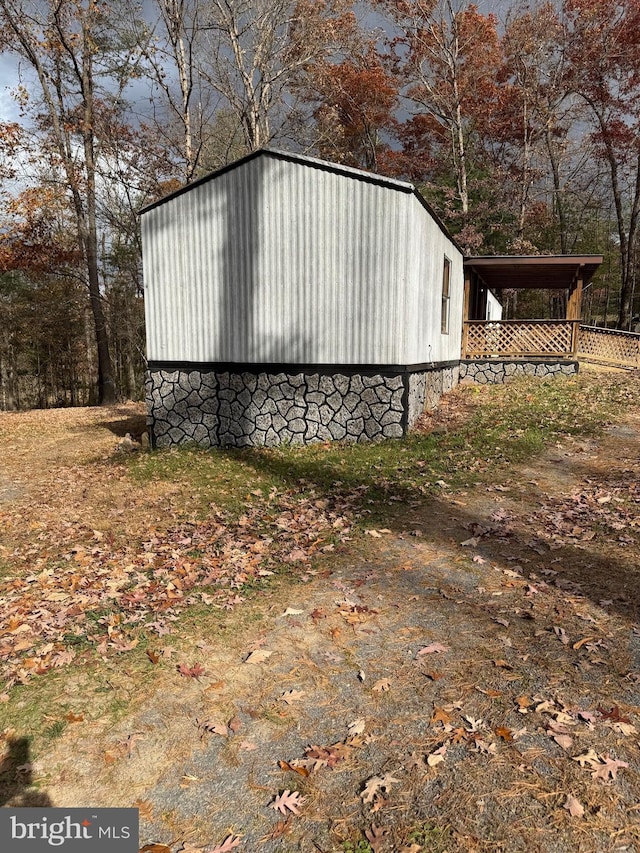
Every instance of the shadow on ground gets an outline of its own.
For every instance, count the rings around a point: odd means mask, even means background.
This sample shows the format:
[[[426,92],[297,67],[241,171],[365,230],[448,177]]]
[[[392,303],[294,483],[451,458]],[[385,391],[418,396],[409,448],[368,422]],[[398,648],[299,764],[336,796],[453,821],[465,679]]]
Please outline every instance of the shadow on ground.
[[[30,758],[30,739],[24,736],[9,738],[7,742],[7,750],[3,758],[0,762],[0,806],[23,807],[51,807],[53,803],[45,792],[33,788],[33,773]]]
[[[595,519],[594,536],[590,541],[577,541],[559,544],[549,536],[549,518],[564,511],[560,499],[590,483],[603,481],[603,461],[598,455],[569,458],[559,474],[555,496],[534,483],[513,479],[505,494],[493,492],[490,485],[473,487],[473,493],[487,496],[465,504],[464,491],[453,497],[426,497],[414,488],[386,484],[377,478],[374,470],[366,480],[345,481],[345,469],[316,457],[312,460],[258,451],[242,451],[242,459],[261,474],[277,478],[290,489],[312,486],[319,495],[329,500],[338,493],[352,494],[359,489],[355,512],[366,516],[373,502],[380,511],[381,498],[386,492],[384,526],[396,533],[411,533],[412,529],[437,544],[458,544],[476,538],[463,552],[511,564],[518,563],[525,577],[543,572],[546,581],[566,590],[588,596],[597,606],[609,601],[610,608],[634,620],[638,620],[640,596],[640,568],[637,543],[633,539],[634,529],[626,530],[620,535]],[[612,430],[604,440],[609,465],[605,464],[609,485],[620,479],[640,453],[640,434],[638,430]],[[497,473],[498,478],[514,477],[512,469]],[[493,521],[492,514],[506,511],[506,518]]]

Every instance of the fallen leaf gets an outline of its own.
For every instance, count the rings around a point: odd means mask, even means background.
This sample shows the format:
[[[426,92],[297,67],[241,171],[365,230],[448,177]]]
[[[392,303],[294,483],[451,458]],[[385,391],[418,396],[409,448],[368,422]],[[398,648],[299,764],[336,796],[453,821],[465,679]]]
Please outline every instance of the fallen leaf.
[[[567,750],[573,745],[573,738],[566,734],[553,734],[553,740],[560,745],[562,749]]]
[[[287,607],[287,608],[282,615],[282,617],[288,616],[301,615],[304,613],[304,610]]]
[[[585,637],[573,644],[572,647],[574,650],[578,650],[585,644],[590,642],[596,638],[592,636],[588,636],[590,637]]]
[[[434,707],[434,711],[431,719],[429,724],[433,725],[437,723],[441,723],[445,726],[451,722],[452,718],[447,711],[442,708],[438,707]]]
[[[464,718],[469,725],[468,731],[473,732],[471,733],[481,731],[484,727],[483,720],[474,718],[470,716],[465,715]]]
[[[150,801],[138,799],[133,803],[133,807],[138,809],[140,817],[145,820],[151,821],[153,817],[154,806]]]
[[[567,798],[563,808],[569,811],[572,817],[582,817],[584,814],[584,809],[580,802],[572,795],[568,793]]]
[[[391,686],[391,682],[388,678],[384,678],[379,680],[373,685],[372,690],[376,692],[385,692],[390,690]]]
[[[431,767],[435,767],[440,763],[444,761],[446,755],[447,749],[446,744],[427,756],[427,764]]]
[[[389,791],[392,785],[400,781],[393,777],[391,773],[387,773],[382,776],[373,776],[365,783],[365,787],[361,793],[361,797],[364,803],[371,803],[374,799],[382,790]]]
[[[185,664],[180,664],[176,667],[179,673],[183,676],[188,678],[192,678],[199,680],[202,675],[204,675],[205,671],[203,667],[197,662],[194,666],[190,667]]]
[[[66,720],[71,723],[84,721],[84,714],[76,714],[70,711],[64,716]]]
[[[361,734],[365,731],[366,721],[363,717],[355,720],[348,724],[348,729],[351,736]]]
[[[283,771],[288,772],[294,772],[304,777],[308,777],[310,775],[310,771],[306,767],[302,766],[293,765],[288,762],[283,760],[279,760],[278,765]]]
[[[637,730],[635,726],[629,723],[622,722],[618,721],[608,721],[604,723],[614,731],[625,736],[628,736],[632,734],[637,734]]]
[[[628,718],[621,715],[620,710],[618,706],[614,706],[608,711],[604,708],[598,705],[597,711],[603,719],[630,724],[631,720]]]
[[[148,844],[139,849],[139,853],[171,853],[171,848],[166,845],[157,843],[151,843],[153,844]]]
[[[524,714],[528,713],[528,708],[533,704],[531,699],[525,695],[521,695],[515,699],[518,706],[518,711]]]
[[[628,763],[611,758],[608,753],[600,766],[593,770],[591,774],[593,779],[600,779],[604,781],[608,780],[609,778],[616,779],[618,770],[622,768],[628,768]]]
[[[386,830],[373,824],[370,829],[365,829],[365,835],[370,845],[371,850],[375,853],[379,853],[384,842],[384,837],[386,834]]]
[[[284,693],[281,698],[287,705],[291,705],[296,702],[302,701],[302,700],[306,694],[305,691],[297,690],[289,690]]]
[[[513,741],[513,735],[512,730],[505,727],[499,727],[495,729],[495,734],[506,742],[510,742]]]
[[[417,652],[417,657],[429,654],[438,653],[444,653],[450,650],[449,648],[437,642],[436,642],[424,647]]]
[[[296,815],[300,815],[298,809],[303,803],[305,799],[298,791],[291,791],[287,789],[275,797],[274,801],[270,803],[270,807],[280,812],[281,814],[286,815],[288,811]]]
[[[244,661],[246,663],[251,663],[256,664],[264,662],[272,655],[271,651],[261,649],[257,649],[250,654]]]
[[[240,838],[233,835],[229,835],[222,844],[208,849],[206,853],[228,853],[239,846],[241,842]]]
[[[600,758],[594,750],[590,748],[587,752],[578,756],[573,757],[572,759],[580,764],[580,766],[584,768],[587,764],[593,767],[598,767],[600,764]]]
[[[234,734],[238,732],[242,727],[242,722],[239,717],[236,715],[230,719],[228,723],[229,728]]]
[[[157,652],[150,649],[146,649],[146,654],[148,658],[152,664],[157,664],[160,658],[160,654]]]
[[[226,723],[216,720],[212,720],[208,718],[200,722],[197,718],[196,723],[201,734],[202,737],[205,733],[216,734],[224,737],[228,737],[228,728]]]
[[[446,674],[436,671],[424,672],[424,675],[432,681],[436,681],[442,679]]]

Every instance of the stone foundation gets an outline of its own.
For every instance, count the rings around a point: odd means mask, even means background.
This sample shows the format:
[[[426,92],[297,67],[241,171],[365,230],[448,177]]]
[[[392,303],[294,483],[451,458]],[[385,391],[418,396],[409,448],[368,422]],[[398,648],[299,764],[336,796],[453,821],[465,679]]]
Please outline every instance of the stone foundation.
[[[476,360],[464,360],[460,362],[459,377],[460,381],[466,380],[479,384],[496,384],[505,382],[511,377],[521,375],[548,377],[574,375],[578,373],[579,366],[577,361],[567,360],[519,360],[480,359]]]
[[[356,442],[402,437],[418,418],[426,405],[434,405],[441,393],[457,382],[457,366],[428,370],[388,372],[335,373],[303,372],[298,373],[232,372],[209,369],[177,369],[152,367],[147,375],[147,396],[152,443],[158,448],[192,442],[204,447],[276,446],[283,444],[303,444],[336,440]]]

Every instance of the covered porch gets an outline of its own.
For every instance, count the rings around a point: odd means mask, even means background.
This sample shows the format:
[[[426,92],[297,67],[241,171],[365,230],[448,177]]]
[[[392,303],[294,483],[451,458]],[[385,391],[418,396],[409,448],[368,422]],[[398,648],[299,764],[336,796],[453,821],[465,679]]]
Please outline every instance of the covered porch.
[[[464,263],[465,275],[463,312],[462,359],[575,359],[577,353],[583,289],[588,285],[603,259],[601,255],[554,255],[550,256],[479,256],[466,258]],[[504,289],[539,289],[565,291],[566,297],[565,317],[558,319],[503,320],[500,316],[496,317],[496,304],[501,304],[500,295]]]

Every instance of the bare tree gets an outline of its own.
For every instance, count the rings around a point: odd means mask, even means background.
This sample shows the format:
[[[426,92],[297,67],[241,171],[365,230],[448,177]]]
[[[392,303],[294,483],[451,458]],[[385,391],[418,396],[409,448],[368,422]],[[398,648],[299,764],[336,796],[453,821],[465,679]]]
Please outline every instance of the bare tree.
[[[201,13],[200,22],[207,35],[202,58],[202,72],[211,87],[218,92],[241,132],[246,151],[256,150],[270,143],[277,134],[282,134],[288,120],[295,112],[295,82],[301,73],[344,43],[355,22],[349,0],[328,0],[324,4],[308,0],[208,0],[207,11]]]
[[[206,6],[204,0],[154,0],[145,8],[154,18],[139,31],[138,37],[151,81],[163,95],[160,99],[152,95],[153,129],[162,139],[168,151],[178,166],[180,179],[185,183],[190,183],[199,171],[208,136],[220,99],[203,78],[201,68],[203,33],[201,25]]]
[[[53,3],[0,0],[0,19],[5,49],[17,53],[30,67],[38,82],[40,98],[32,105],[35,120],[44,137],[43,151],[49,156],[52,167],[67,189],[75,216],[79,246],[82,255],[97,345],[98,399],[101,404],[113,403],[116,397],[109,344],[109,338],[100,284],[96,211],[97,187],[97,162],[110,137],[116,133],[122,92],[131,67],[121,45],[113,45],[115,39],[106,7],[95,0],[59,0]],[[100,79],[108,78],[108,88],[100,88]]]

